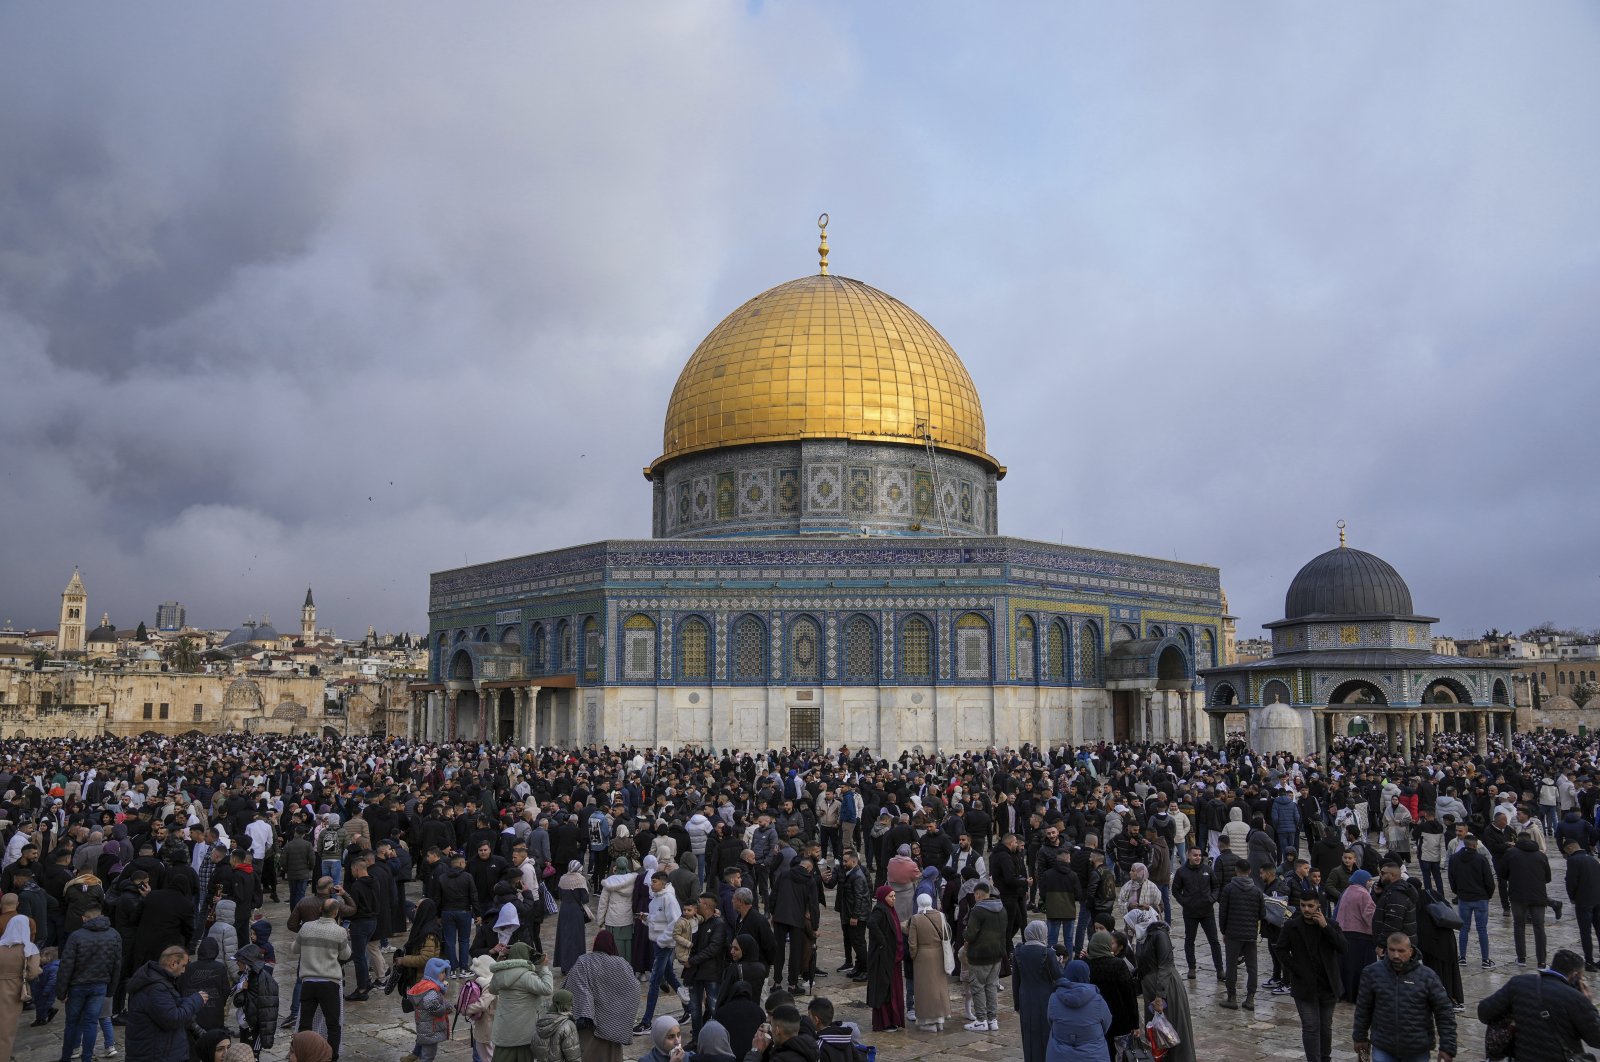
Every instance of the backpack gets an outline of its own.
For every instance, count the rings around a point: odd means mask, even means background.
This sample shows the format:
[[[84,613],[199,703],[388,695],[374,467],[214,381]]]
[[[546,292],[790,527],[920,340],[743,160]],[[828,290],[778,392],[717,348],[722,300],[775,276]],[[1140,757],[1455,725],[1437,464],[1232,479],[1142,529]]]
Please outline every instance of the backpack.
[[[599,816],[591,816],[589,823],[589,841],[592,848],[598,848],[604,845],[604,836]]]
[[[454,1009],[457,1017],[466,1017],[466,1009],[480,1000],[482,995],[482,989],[475,979],[468,979],[462,983]]]
[[[869,1062],[872,1056],[863,1046],[852,1041],[843,1042],[831,1039],[819,1039],[818,1046],[820,1062]]]
[[[1374,846],[1362,842],[1360,846],[1362,851],[1361,860],[1361,869],[1365,870],[1375,878],[1379,874],[1381,867],[1380,857]]]

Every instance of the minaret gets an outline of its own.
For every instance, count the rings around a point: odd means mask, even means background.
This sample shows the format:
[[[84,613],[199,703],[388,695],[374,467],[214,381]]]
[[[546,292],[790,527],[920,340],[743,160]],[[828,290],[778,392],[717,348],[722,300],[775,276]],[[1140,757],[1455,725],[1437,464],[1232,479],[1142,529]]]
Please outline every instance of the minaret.
[[[71,580],[63,592],[56,650],[60,653],[71,653],[82,652],[85,648],[86,606],[86,592],[79,570],[75,567]]]
[[[1226,666],[1237,664],[1236,617],[1230,614],[1226,592],[1221,590],[1221,602],[1222,664]]]
[[[302,641],[308,643],[315,639],[316,627],[316,612],[311,589],[308,587],[302,611]]]

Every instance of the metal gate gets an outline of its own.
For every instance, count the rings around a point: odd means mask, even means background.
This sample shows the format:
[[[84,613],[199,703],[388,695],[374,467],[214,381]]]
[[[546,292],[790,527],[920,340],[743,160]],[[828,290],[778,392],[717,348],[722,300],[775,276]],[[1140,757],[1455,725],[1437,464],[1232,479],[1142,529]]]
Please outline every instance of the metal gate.
[[[817,707],[791,707],[790,711],[789,732],[790,736],[789,745],[793,750],[820,750],[822,746],[821,709]]]

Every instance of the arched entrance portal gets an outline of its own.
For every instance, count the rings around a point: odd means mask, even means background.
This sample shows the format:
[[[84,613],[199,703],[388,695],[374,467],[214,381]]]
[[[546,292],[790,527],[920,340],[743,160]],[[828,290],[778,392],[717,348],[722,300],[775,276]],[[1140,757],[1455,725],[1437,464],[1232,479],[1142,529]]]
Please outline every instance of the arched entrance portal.
[[[476,690],[468,689],[457,694],[455,724],[451,738],[455,740],[469,740],[478,736],[479,728],[480,699]]]
[[[517,696],[514,690],[506,689],[499,691],[497,698],[498,705],[494,737],[499,744],[506,744],[517,740]]]

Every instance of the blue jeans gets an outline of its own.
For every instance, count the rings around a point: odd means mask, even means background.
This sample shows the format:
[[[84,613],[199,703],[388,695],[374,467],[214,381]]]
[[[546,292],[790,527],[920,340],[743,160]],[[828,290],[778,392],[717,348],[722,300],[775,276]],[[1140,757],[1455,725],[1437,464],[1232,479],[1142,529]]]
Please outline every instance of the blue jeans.
[[[308,891],[310,884],[310,879],[289,881],[289,904],[292,909],[304,898]]]
[[[1468,901],[1457,899],[1457,908],[1463,924],[1459,932],[1458,953],[1461,958],[1466,958],[1469,935],[1474,923],[1476,923],[1480,946],[1481,958],[1485,961],[1489,959],[1489,946],[1487,934],[1488,900]]]
[[[680,987],[680,983],[673,969],[673,949],[664,948],[651,942],[650,946],[654,953],[646,1010],[642,1020],[647,1025],[653,1020],[660,990],[664,983],[675,993]]]
[[[112,1001],[108,993],[102,1004],[99,1020],[101,1042],[107,1047],[115,1046],[115,1027],[112,1022]]]
[[[1432,1051],[1414,1054],[1398,1055],[1374,1046],[1372,1050],[1372,1062],[1429,1062],[1433,1055]]]
[[[1060,920],[1052,919],[1048,921],[1048,946],[1054,949],[1058,939],[1058,930],[1061,942],[1070,946],[1073,941],[1075,919]]]
[[[66,1004],[64,1039],[61,1055],[62,1059],[70,1059],[81,1043],[82,1056],[85,1062],[92,1062],[102,1004],[106,996],[107,985],[102,983],[72,985],[69,989]]]
[[[719,986],[716,982],[695,981],[689,985],[691,998],[690,1009],[693,1037],[698,1043],[698,1034],[705,1021],[709,1020],[716,1009]]]
[[[376,918],[351,919],[349,926],[351,938],[351,945],[357,980],[357,991],[362,992],[370,991],[371,985],[367,947],[375,932],[377,924]]]
[[[1444,892],[1444,888],[1440,862],[1420,861],[1421,873],[1424,889],[1430,889],[1442,896]]]
[[[1285,857],[1292,848],[1298,852],[1297,840],[1298,836],[1297,831],[1287,831],[1279,830],[1276,834],[1280,858]]]
[[[440,912],[444,937],[444,957],[453,969],[467,970],[471,968],[470,947],[473,936],[473,919],[470,911],[453,910]]]
[[[323,859],[321,863],[321,876],[330,877],[336,887],[342,884],[343,865],[340,860],[331,860]]]
[[[1080,907],[1079,915],[1075,924],[1071,950],[1074,956],[1078,955],[1087,939],[1090,926],[1094,925],[1093,913],[1084,907]]]
[[[1170,925],[1172,921],[1171,892],[1171,888],[1170,884],[1158,884],[1158,888],[1162,896],[1163,920]]]

